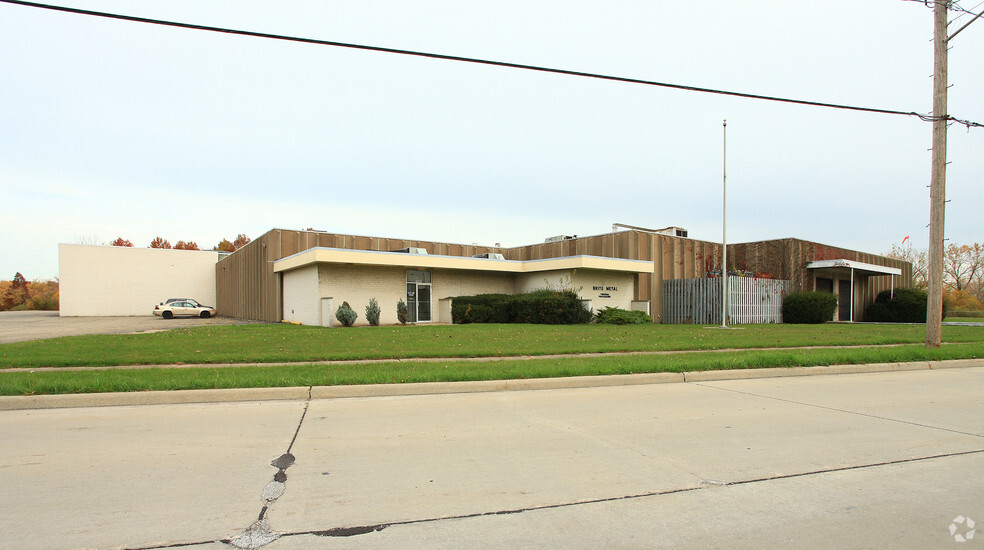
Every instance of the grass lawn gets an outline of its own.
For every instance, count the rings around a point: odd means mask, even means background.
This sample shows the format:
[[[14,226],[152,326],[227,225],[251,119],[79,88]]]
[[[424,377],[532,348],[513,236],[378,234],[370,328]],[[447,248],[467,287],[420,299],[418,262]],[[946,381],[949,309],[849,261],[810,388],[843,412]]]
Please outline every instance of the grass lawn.
[[[10,395],[250,387],[268,387],[532,378],[586,375],[936,360],[984,357],[984,327],[943,326],[943,349],[924,348],[925,328],[919,325],[749,325],[731,330],[692,325],[611,326],[607,325],[485,325],[324,328],[280,324],[186,328],[148,334],[79,336],[0,345],[0,368],[33,367],[37,371],[0,373],[0,395]],[[203,364],[199,367],[65,371],[49,371],[44,367],[77,366],[145,365],[168,363]],[[332,365],[282,365],[287,362],[353,359],[400,359],[404,361]],[[579,357],[483,361],[461,361],[469,357],[534,356],[566,353],[587,354]],[[632,351],[682,352],[656,355],[623,355],[591,356],[590,353]],[[256,367],[207,367],[208,363],[245,363],[267,363]],[[843,349],[833,346],[876,346],[887,344],[908,345]],[[790,348],[815,345],[820,348],[767,350],[750,348]],[[448,358],[433,363],[413,358]],[[726,354],[706,350],[734,349]]]
[[[266,363],[358,359],[397,359],[435,357],[485,357],[610,352],[701,350],[743,348],[899,344],[924,342],[925,330],[921,325],[860,325],[840,324],[812,325],[747,325],[734,331],[695,325],[493,325],[389,326],[383,327],[327,328],[279,324],[185,328],[146,334],[76,336],[0,345],[0,368],[23,367],[84,366],[184,363]],[[984,342],[984,327],[943,326],[944,342]]]
[[[223,368],[207,367],[57,371],[12,372],[0,374],[0,395],[21,395],[227,388],[282,387],[359,384],[538,378],[573,376],[799,366],[937,360],[984,357],[984,343],[946,345],[941,349],[928,349],[919,344],[877,348],[848,349],[752,350],[725,353],[705,352],[658,355],[624,355],[547,359],[476,361],[449,360],[436,362],[410,361],[363,364],[309,365],[279,365]]]

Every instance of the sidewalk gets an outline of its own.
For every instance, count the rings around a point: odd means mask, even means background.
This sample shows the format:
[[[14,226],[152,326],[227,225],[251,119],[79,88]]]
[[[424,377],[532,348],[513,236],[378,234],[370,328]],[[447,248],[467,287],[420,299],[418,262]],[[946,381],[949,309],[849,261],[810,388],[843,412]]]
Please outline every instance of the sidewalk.
[[[319,399],[495,392],[673,383],[686,383],[707,381],[903,371],[980,367],[984,367],[984,359],[964,359],[947,361],[838,365],[802,367],[701,371],[678,373],[657,373],[553,378],[395,384],[218,389],[22,396],[0,396],[0,411],[9,410],[146,405],[167,404]]]

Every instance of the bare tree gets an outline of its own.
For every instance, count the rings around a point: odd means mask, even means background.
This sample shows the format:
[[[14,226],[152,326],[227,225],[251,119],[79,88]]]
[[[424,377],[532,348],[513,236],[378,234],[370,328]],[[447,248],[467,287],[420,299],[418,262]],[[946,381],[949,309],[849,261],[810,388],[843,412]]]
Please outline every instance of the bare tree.
[[[984,246],[980,243],[975,243],[971,245],[961,245],[951,244],[945,249],[943,259],[944,281],[946,285],[959,291],[967,289],[975,285],[979,286],[980,280],[984,274]]]
[[[908,262],[912,265],[912,275],[913,287],[922,290],[928,289],[928,265],[927,252],[924,250],[915,250],[910,246],[906,247],[893,244],[890,252],[884,254],[888,257],[897,259]]]
[[[87,245],[99,245],[99,240],[97,235],[93,233],[82,233],[84,234],[75,235],[74,240],[76,244]]]

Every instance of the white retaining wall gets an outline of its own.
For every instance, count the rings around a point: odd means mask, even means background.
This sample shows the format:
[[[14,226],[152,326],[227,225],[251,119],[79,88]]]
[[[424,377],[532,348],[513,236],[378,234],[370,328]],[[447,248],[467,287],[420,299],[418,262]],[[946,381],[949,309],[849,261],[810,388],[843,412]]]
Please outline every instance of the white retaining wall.
[[[219,257],[219,252],[66,244],[59,244],[59,299],[61,316],[151,316],[155,305],[168,298],[192,298],[206,305],[215,305],[216,293],[215,265]]]

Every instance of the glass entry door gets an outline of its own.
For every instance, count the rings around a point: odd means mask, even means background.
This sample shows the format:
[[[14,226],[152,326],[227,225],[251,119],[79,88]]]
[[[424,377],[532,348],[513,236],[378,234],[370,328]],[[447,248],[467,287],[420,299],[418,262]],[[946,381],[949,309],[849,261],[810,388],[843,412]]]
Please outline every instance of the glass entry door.
[[[415,271],[407,271],[407,296],[408,322],[414,323],[419,322],[428,322],[432,320],[431,303],[432,291],[431,276],[431,272]]]

